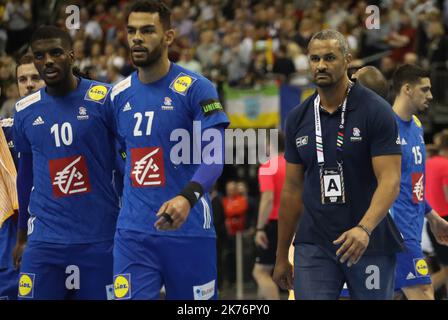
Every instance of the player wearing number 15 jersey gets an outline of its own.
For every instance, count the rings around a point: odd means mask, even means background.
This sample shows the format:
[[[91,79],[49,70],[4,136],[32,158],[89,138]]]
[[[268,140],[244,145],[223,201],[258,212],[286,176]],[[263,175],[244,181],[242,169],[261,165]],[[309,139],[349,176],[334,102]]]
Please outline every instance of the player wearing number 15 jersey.
[[[18,180],[20,216],[28,209],[30,216],[28,224],[28,242],[23,255],[19,285],[19,299],[107,299],[106,288],[112,281],[112,252],[113,240],[119,208],[117,191],[114,187],[115,158],[116,154],[113,121],[108,116],[110,87],[104,84],[76,77],[72,72],[73,53],[70,35],[55,27],[46,26],[38,29],[32,37],[31,46],[36,67],[47,86],[17,102],[14,129],[15,146],[20,154]]]
[[[393,105],[396,121],[398,125],[403,155],[402,160],[400,193],[391,209],[392,216],[405,241],[406,251],[397,254],[397,261],[395,291],[402,291],[409,300],[415,299],[422,300],[434,300],[434,294],[427,264],[422,251],[421,242],[424,217],[426,216],[435,235],[439,239],[446,236],[448,232],[448,223],[444,220],[429,206],[424,197],[425,183],[425,146],[422,125],[415,115],[427,108],[432,99],[430,78],[428,73],[413,65],[403,65],[396,70],[393,81],[394,89],[397,95]]]
[[[123,205],[118,219],[114,250],[114,286],[116,299],[158,299],[161,286],[165,286],[167,299],[216,299],[216,238],[212,220],[211,204],[208,192],[221,173],[223,164],[221,156],[207,164],[207,158],[199,159],[207,153],[205,149],[194,148],[193,135],[201,136],[201,132],[219,146],[215,151],[222,155],[222,139],[224,128],[230,123],[219,102],[216,90],[210,80],[168,61],[168,47],[173,41],[174,31],[170,26],[170,10],[160,1],[139,1],[134,4],[127,20],[128,40],[131,51],[131,58],[139,70],[113,87],[111,95],[118,132],[126,145],[127,158],[125,170]],[[198,150],[199,162],[191,162]]]

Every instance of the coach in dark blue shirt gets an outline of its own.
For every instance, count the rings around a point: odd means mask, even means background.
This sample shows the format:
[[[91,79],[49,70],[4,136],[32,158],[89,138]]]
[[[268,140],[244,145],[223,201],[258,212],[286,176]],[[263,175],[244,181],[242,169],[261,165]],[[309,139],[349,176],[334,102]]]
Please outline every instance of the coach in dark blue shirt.
[[[294,283],[295,299],[338,299],[343,283],[347,282],[351,297],[355,299],[391,299],[393,294],[395,263],[395,253],[402,249],[402,240],[388,212],[399,191],[401,163],[401,148],[397,128],[390,105],[378,95],[358,83],[354,84],[347,77],[347,67],[351,60],[346,39],[339,33],[330,29],[315,34],[309,44],[309,60],[317,92],[289,113],[286,124],[286,180],[283,189],[279,219],[279,237],[274,278],[281,287],[291,289]],[[295,239],[294,278],[291,265],[288,261],[288,249],[300,220]]]

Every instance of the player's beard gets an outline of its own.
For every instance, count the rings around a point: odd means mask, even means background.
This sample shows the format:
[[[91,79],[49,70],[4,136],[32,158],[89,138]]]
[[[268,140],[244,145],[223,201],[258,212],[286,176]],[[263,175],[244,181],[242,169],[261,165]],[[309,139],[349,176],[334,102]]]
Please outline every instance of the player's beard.
[[[158,62],[162,56],[163,50],[163,38],[160,43],[151,51],[148,50],[146,59],[142,60],[135,60],[131,51],[131,59],[134,65],[138,67],[149,67]]]

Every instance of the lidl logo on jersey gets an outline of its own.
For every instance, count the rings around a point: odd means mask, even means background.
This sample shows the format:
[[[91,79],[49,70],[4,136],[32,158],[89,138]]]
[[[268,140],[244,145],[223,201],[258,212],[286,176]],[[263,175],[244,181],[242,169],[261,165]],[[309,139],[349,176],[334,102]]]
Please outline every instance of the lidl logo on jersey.
[[[131,276],[128,272],[128,274],[119,274],[114,277],[114,291],[115,299],[130,299],[131,297]]]
[[[34,296],[34,288],[35,274],[31,273],[20,273],[19,281],[18,296],[22,298],[33,298]]]
[[[413,259],[414,263],[417,277],[424,277],[429,275],[429,271],[428,266],[426,262],[423,258],[419,258],[421,259]]]
[[[133,187],[140,187],[163,186],[165,185],[164,165],[163,158],[163,151],[161,147],[150,147],[146,148],[135,148],[131,149],[131,178]]]
[[[422,173],[412,173],[412,190],[413,202],[415,203],[419,203],[423,201],[424,199],[424,174]]]
[[[193,286],[194,298],[194,300],[207,300],[212,299],[215,293],[215,280],[213,280],[205,284],[197,286]]]
[[[74,157],[63,158],[49,161],[50,175],[53,188],[53,193],[56,198],[86,193],[91,191],[91,190],[87,166],[83,156],[72,156]]]
[[[96,102],[102,104],[103,104],[105,100],[110,89],[110,88],[107,87],[102,85],[91,84],[91,85],[86,94],[85,99],[86,100]]]
[[[170,87],[173,91],[180,94],[185,96],[188,90],[197,79],[191,76],[184,73],[180,73],[174,80],[171,84]]]
[[[79,106],[79,114],[77,115],[77,119],[80,120],[87,120],[89,119],[89,115],[87,113],[87,109],[85,107],[81,106],[80,108]]]

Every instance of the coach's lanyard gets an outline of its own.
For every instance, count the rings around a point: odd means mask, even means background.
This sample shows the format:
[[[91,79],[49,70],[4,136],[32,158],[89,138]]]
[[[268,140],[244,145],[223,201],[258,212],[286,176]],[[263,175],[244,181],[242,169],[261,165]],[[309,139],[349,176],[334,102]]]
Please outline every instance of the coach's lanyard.
[[[318,93],[314,101],[315,125],[316,145],[316,149],[318,164],[321,167],[323,167],[325,163],[324,154],[324,148],[322,136],[322,131],[320,113],[320,97]],[[344,133],[347,104],[348,95],[352,87],[352,83],[350,81],[346,96],[343,102],[341,110],[341,117],[338,134],[337,135],[337,161],[338,165],[341,165],[343,160],[342,155],[344,139]]]

